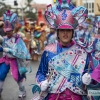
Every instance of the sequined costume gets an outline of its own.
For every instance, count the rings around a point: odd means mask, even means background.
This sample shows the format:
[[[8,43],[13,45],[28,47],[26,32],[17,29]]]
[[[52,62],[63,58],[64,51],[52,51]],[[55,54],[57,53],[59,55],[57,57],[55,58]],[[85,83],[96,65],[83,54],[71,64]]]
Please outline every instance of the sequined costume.
[[[42,95],[40,95],[40,99],[39,100],[81,100],[88,100],[86,91],[84,89],[84,85],[82,81],[83,74],[87,72],[88,67],[90,59],[91,53],[93,49],[91,42],[88,42],[88,44],[78,41],[76,42],[71,39],[67,44],[63,46],[61,43],[62,39],[60,42],[59,36],[58,33],[61,32],[60,34],[67,34],[66,30],[67,31],[71,31],[73,32],[72,34],[74,35],[74,29],[78,26],[78,22],[79,23],[85,22],[84,21],[87,16],[87,9],[83,7],[70,8],[69,4],[71,4],[70,2],[68,5],[68,1],[64,0],[59,0],[57,3],[56,7],[52,7],[51,5],[51,9],[47,9],[45,13],[46,20],[50,23],[49,24],[57,29],[58,43],[53,44],[46,46],[41,58],[41,60],[36,76],[36,80],[38,87],[39,85],[42,91],[42,88],[43,82],[49,78],[50,75],[49,83],[49,87],[44,91]],[[91,66],[89,70],[89,73],[91,73],[93,69],[92,68],[92,63]],[[36,97],[32,99],[32,100],[36,100]],[[53,72],[51,76],[50,77],[51,72]],[[81,10],[83,12],[80,14]],[[60,3],[61,5],[58,4]],[[83,18],[84,16],[84,20]]]
[[[51,70],[54,69],[54,72],[52,76],[52,79],[50,80],[52,84],[50,86],[49,90],[48,90],[51,94],[49,98],[52,97],[52,93],[55,93],[55,95],[53,100],[57,100],[55,98],[57,98],[57,94],[56,93],[60,93],[61,93],[61,97],[62,99],[62,95],[67,93],[67,91],[69,91],[68,93],[74,92],[75,94],[72,93],[73,94],[72,96],[76,95],[78,97],[76,98],[81,98],[81,99],[78,100],[82,100],[82,98],[82,97],[78,96],[76,94],[80,95],[85,95],[84,89],[82,89],[81,84],[82,86],[81,77],[82,73],[87,69],[84,70],[86,64],[87,54],[87,53],[73,42],[71,42],[68,47],[64,48],[62,47],[58,44],[54,44],[47,46],[43,54],[41,60],[42,58],[36,77],[38,78],[36,79],[38,83],[39,83],[47,78]],[[82,54],[78,55],[79,52],[83,53]],[[63,70],[65,70],[64,72],[60,72]],[[46,100],[50,100],[52,99],[48,99]],[[82,57],[82,55],[83,55],[85,56]],[[63,67],[66,66],[66,68]],[[66,98],[67,94],[65,97]],[[70,47],[70,51],[69,49]],[[81,55],[81,57],[79,56]],[[79,85],[80,83],[80,87]],[[59,98],[58,100],[60,100]],[[72,58],[74,59],[71,59]]]
[[[3,58],[0,59],[0,66],[3,66],[1,67],[0,68],[1,68],[0,73],[0,80],[4,81],[8,72],[11,66],[12,75],[14,79],[18,82],[19,80],[20,82],[22,78],[26,76],[24,75],[21,76],[18,70],[18,60],[21,59],[30,59],[30,55],[22,39],[21,40],[21,36],[20,38],[17,34],[14,34],[13,37],[10,38],[6,37],[5,36],[4,40],[2,44],[2,47],[1,46],[0,48],[0,52],[3,52],[3,49],[1,48],[4,47],[6,47],[12,50],[9,51],[9,53],[5,53],[4,51],[3,55]]]
[[[11,73],[14,79],[17,83],[19,87],[19,96],[17,97],[25,97],[26,95],[25,86],[24,88],[23,81],[24,83],[24,78],[26,78],[26,73],[27,71],[26,67],[25,60],[30,59],[30,55],[28,50],[24,42],[23,41],[22,37],[16,33],[13,32],[15,23],[16,23],[17,19],[18,18],[16,13],[12,13],[10,10],[6,11],[6,12],[3,17],[4,17],[4,30],[6,34],[5,38],[0,36],[0,40],[1,44],[0,48],[0,52],[3,52],[3,56],[4,57],[0,58],[0,96],[3,89],[3,83],[5,82],[5,78],[6,78],[9,71],[11,68]]]

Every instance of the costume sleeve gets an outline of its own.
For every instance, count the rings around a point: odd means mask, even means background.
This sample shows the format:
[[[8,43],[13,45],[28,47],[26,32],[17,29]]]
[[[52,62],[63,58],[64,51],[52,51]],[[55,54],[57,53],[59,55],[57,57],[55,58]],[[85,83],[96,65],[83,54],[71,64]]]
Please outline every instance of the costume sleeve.
[[[30,54],[25,44],[21,38],[20,39],[18,42],[19,43],[15,43],[17,44],[12,48],[11,49],[9,52],[11,54],[15,57],[17,58],[24,59],[30,59]]]
[[[39,84],[42,80],[43,82],[46,78],[46,75],[48,71],[48,55],[47,57],[48,53],[47,51],[44,51],[41,57],[41,61],[36,75],[36,80]]]

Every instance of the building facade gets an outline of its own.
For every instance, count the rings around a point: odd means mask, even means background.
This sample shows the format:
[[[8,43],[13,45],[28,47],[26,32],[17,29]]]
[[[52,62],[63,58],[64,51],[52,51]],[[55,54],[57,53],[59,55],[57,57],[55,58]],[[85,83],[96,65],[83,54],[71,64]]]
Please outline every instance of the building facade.
[[[83,6],[87,8],[88,10],[88,14],[91,15],[97,16],[100,15],[100,0],[76,0],[76,6]]]

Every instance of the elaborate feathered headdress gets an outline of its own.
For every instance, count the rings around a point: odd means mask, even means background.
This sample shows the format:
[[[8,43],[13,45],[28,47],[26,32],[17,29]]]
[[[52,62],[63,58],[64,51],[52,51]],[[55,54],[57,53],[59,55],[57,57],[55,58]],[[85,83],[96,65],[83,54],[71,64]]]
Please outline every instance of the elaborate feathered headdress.
[[[88,14],[88,10],[84,7],[83,6],[75,7],[74,7],[70,1],[71,0],[57,0],[54,6],[51,5],[51,4],[47,6],[47,10],[45,12],[45,17],[47,21],[50,25],[50,26],[55,28],[58,29],[75,29],[78,25],[79,24],[83,22],[83,20],[84,22]]]
[[[8,10],[3,14],[4,26],[4,30],[5,32],[13,30],[14,28],[15,23],[17,22],[18,18],[17,14],[12,12],[9,10]]]

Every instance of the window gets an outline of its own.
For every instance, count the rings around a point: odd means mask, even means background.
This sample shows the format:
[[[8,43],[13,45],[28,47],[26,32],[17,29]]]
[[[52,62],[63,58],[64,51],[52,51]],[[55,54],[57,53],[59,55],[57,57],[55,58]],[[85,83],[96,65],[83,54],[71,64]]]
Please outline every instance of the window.
[[[92,13],[94,13],[94,3],[92,3]]]
[[[83,3],[83,6],[87,8],[89,13],[94,13],[94,3],[92,2],[87,2]]]

